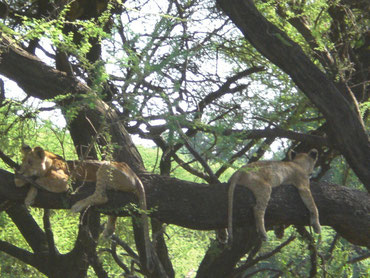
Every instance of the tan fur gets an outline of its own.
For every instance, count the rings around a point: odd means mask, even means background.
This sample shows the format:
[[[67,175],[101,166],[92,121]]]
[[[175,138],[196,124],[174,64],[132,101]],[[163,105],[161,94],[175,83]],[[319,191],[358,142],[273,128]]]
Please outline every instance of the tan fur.
[[[67,191],[69,178],[81,181],[92,182],[96,182],[96,188],[94,193],[90,196],[77,202],[72,206],[71,210],[75,212],[81,211],[89,206],[103,204],[108,201],[106,190],[109,189],[135,193],[139,198],[140,208],[143,211],[141,215],[143,223],[147,265],[151,265],[151,254],[148,221],[148,217],[146,213],[147,207],[144,187],[140,179],[126,163],[120,162],[97,161],[93,160],[77,161],[66,161],[60,157],[39,147],[32,149],[25,145],[22,149],[23,157],[22,164],[18,174],[22,175],[29,178],[36,178],[35,181],[41,187],[49,191],[58,193]],[[115,229],[116,216],[109,216],[107,224],[103,233],[106,237],[112,235]],[[32,205],[37,195],[37,189],[32,185],[25,200],[25,205]],[[26,181],[16,177],[15,182],[16,186],[19,187],[26,185]]]
[[[264,217],[273,187],[276,187],[282,184],[291,184],[296,187],[304,203],[310,212],[310,222],[316,233],[322,232],[319,220],[318,210],[312,197],[310,187],[309,177],[314,168],[318,153],[316,149],[312,149],[309,153],[300,153],[292,157],[292,153],[288,153],[289,161],[285,162],[281,161],[261,161],[245,165],[233,174],[229,181],[230,185],[228,193],[228,230],[229,242],[231,242],[232,238],[233,201],[235,186],[238,184],[245,186],[253,192],[256,200],[256,204],[254,208],[254,215],[256,223],[256,227],[263,240],[267,240],[267,235],[264,223]]]
[[[68,181],[69,177],[67,173],[66,164],[61,162],[61,158],[49,152],[45,151],[39,147],[32,149],[25,145],[21,150],[23,155],[22,163],[18,174],[19,174],[28,178],[35,178],[35,182],[41,187],[48,191],[57,193],[66,192],[68,189]],[[31,186],[24,203],[28,206],[33,204],[37,194],[37,190],[35,187]],[[18,188],[23,186],[28,183],[21,178],[15,177],[15,184]]]

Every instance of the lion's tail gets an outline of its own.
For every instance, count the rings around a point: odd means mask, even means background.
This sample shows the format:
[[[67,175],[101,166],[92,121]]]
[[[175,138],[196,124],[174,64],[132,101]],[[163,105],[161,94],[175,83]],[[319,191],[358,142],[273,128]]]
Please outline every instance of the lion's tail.
[[[228,191],[228,229],[227,227],[228,235],[228,241],[230,245],[232,241],[233,231],[232,223],[233,221],[233,213],[234,193],[236,185],[239,179],[239,172],[237,172],[233,174],[229,181],[230,183]]]
[[[138,191],[138,194],[141,212],[141,216],[143,228],[144,235],[146,262],[147,268],[150,272],[152,271],[154,267],[154,263],[151,244],[149,233],[149,219],[147,213],[147,206],[145,190],[140,178],[137,177],[136,182],[137,182],[137,186],[136,187]]]

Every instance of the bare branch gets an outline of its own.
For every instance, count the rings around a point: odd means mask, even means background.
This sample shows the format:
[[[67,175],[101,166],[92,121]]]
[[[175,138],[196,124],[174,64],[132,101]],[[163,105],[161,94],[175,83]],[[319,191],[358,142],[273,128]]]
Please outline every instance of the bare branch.
[[[347,262],[350,263],[352,263],[350,264],[356,263],[369,258],[370,256],[370,252],[369,252],[365,254],[351,259]]]
[[[282,243],[273,250],[265,254],[263,254],[254,259],[249,260],[249,256],[245,264],[235,270],[235,273],[240,273],[244,271],[254,265],[255,265],[261,261],[267,260],[268,259],[273,256],[279,252],[297,238],[294,236],[290,236],[287,240]]]

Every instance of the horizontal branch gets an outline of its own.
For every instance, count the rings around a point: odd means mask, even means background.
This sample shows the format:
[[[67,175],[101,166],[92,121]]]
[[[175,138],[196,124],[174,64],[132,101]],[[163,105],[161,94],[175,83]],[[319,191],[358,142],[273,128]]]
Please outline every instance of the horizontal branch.
[[[227,223],[227,184],[201,184],[179,180],[174,178],[147,173],[140,176],[145,186],[147,197],[148,207],[151,211],[151,216],[156,218],[165,223],[177,225],[192,229],[205,230],[211,230],[225,228]],[[322,182],[323,183],[311,183],[312,193],[319,210],[321,224],[331,226],[343,237],[355,244],[370,247],[370,236],[368,232],[370,228],[370,196],[362,191]],[[284,185],[274,189],[265,217],[266,227],[270,230],[275,225],[309,225],[309,213],[300,198],[297,191],[293,186]],[[77,195],[57,194],[44,191],[40,191],[36,199],[35,206],[39,207],[57,209],[67,209],[75,202],[92,194],[95,185],[91,183],[83,186]],[[248,189],[237,187],[235,192],[234,219],[235,226],[253,225],[252,208],[254,204],[254,197]],[[19,202],[23,202],[27,188],[15,188],[12,174],[0,169],[0,197]],[[120,213],[114,208],[123,207],[131,202],[136,202],[136,198],[133,194],[120,192],[107,192],[111,204],[99,207],[106,214],[115,214],[126,217],[129,213],[122,209]]]
[[[276,138],[284,138],[288,139],[307,143],[314,146],[328,146],[329,144],[328,140],[324,137],[315,135],[301,133],[294,131],[288,130],[278,127],[269,128],[269,127],[264,129],[244,130],[225,130],[224,135],[238,134],[239,133],[242,138],[251,139],[257,139],[273,137]]]
[[[284,138],[296,141],[303,142],[316,147],[321,146],[329,146],[329,142],[326,137],[315,135],[302,133],[290,130],[286,130],[282,128],[278,127],[268,127],[264,129],[251,129],[247,130],[231,129],[226,129],[220,132],[211,126],[197,126],[190,122],[181,121],[180,124],[182,128],[187,128],[199,131],[213,133],[219,133],[224,136],[237,135],[242,139],[249,139],[276,138]],[[166,125],[160,125],[151,128],[146,138],[152,138],[165,131],[169,127]]]
[[[54,69],[41,61],[40,59],[19,47],[15,41],[3,34],[0,37],[0,73],[10,79],[16,82],[18,86],[24,90],[29,95],[42,99],[50,99],[59,95],[65,95],[72,92],[77,95],[80,94],[85,94],[90,91],[89,87],[73,77],[68,76],[64,73]]]

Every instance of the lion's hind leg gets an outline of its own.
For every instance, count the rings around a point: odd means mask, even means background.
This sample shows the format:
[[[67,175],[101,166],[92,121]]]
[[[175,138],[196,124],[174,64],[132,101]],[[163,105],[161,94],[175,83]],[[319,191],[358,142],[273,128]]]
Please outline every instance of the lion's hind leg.
[[[256,227],[257,230],[260,235],[261,239],[264,241],[266,241],[268,237],[266,232],[265,227],[264,221],[265,213],[268,203],[269,202],[272,190],[270,186],[268,184],[260,182],[256,182],[255,181],[254,186],[248,186],[249,189],[252,190],[256,200],[256,204],[253,209],[255,219]]]
[[[109,214],[107,223],[103,232],[103,237],[106,238],[110,237],[114,232],[115,231],[115,227],[117,218],[116,216],[112,216],[110,215]]]
[[[96,184],[96,189],[94,193],[90,196],[84,199],[77,202],[71,207],[71,211],[74,212],[81,212],[81,211],[89,206],[96,205],[100,205],[105,203],[109,200],[105,192],[101,192],[100,188],[105,186],[105,185],[98,182]]]
[[[106,203],[108,201],[108,197],[105,195],[106,196],[99,195],[94,193],[94,194],[84,199],[77,202],[71,207],[71,211],[74,212],[81,212],[81,211],[89,206],[96,205],[98,205]]]
[[[106,193],[107,186],[112,182],[113,175],[112,174],[112,168],[113,167],[108,164],[103,164],[98,170],[96,174],[97,179],[96,183],[96,187],[94,193],[90,196],[84,199],[77,202],[72,206],[71,211],[74,212],[79,212],[88,207],[88,206],[105,204],[108,200]]]

